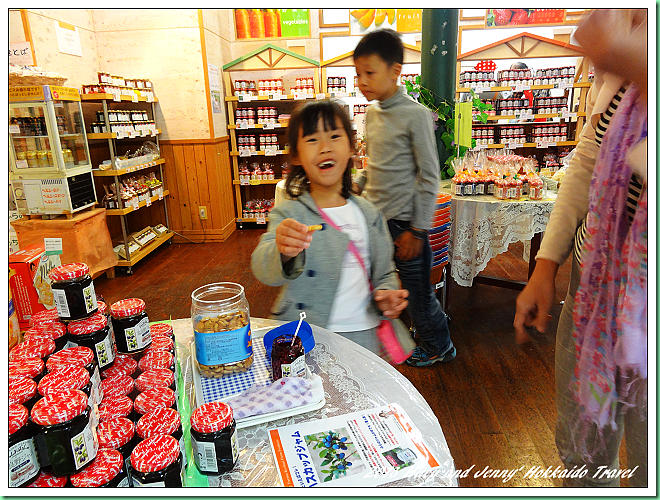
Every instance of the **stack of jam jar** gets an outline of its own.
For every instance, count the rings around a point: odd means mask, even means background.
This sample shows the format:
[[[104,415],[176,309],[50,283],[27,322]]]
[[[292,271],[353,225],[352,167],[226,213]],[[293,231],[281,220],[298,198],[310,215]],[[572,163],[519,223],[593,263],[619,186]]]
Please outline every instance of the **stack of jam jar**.
[[[523,95],[524,96],[496,100],[496,104],[497,114],[504,116],[517,116],[523,114],[532,114],[534,109],[528,97]]]
[[[568,112],[568,97],[540,97],[535,100],[535,113],[542,114],[546,114],[562,112]]]
[[[496,135],[496,126],[472,126],[472,139],[474,139],[476,143],[476,146],[481,146],[493,144],[495,143]]]
[[[252,80],[234,80],[234,96],[258,96],[258,92],[256,83]]]
[[[281,96],[285,94],[282,78],[278,79],[258,80],[257,88],[258,96],[268,96],[272,95]]]
[[[346,77],[327,77],[327,93],[343,93],[347,92],[347,84]]]
[[[568,127],[566,123],[562,123],[556,122],[557,123],[538,124],[534,124],[532,128],[532,140],[538,143],[567,141],[568,133]]]
[[[495,86],[497,82],[495,78],[495,71],[489,71],[472,69],[474,70],[462,71],[459,76],[459,87],[472,88],[480,87],[481,88]]]

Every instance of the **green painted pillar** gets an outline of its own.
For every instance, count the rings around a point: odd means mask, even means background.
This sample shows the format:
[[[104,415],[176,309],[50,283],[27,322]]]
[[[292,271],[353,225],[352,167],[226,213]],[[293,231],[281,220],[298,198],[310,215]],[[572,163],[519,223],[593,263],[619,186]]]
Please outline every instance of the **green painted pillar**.
[[[422,9],[421,70],[421,85],[429,89],[437,96],[453,104],[455,97],[455,88],[458,30],[458,9]],[[439,124],[436,134],[436,140],[441,168],[450,155],[446,150],[443,142],[440,138],[445,129],[444,124]]]

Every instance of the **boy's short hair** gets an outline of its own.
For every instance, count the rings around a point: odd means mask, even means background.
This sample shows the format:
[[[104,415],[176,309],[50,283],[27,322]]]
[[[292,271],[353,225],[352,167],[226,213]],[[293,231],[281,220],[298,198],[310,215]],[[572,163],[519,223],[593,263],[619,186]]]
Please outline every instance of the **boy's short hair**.
[[[377,55],[390,66],[395,63],[403,64],[403,56],[404,48],[399,34],[395,31],[391,29],[380,29],[368,33],[362,37],[354,51],[353,57],[354,61],[358,58],[375,54]]]

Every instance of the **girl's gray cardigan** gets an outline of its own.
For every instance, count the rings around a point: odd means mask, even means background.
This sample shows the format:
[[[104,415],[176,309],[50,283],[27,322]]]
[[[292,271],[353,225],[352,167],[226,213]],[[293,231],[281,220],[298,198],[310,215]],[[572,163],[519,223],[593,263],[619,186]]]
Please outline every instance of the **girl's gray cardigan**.
[[[261,238],[251,257],[252,272],[259,281],[270,286],[283,286],[271,310],[271,318],[284,321],[298,320],[300,311],[306,311],[306,321],[324,328],[327,326],[332,305],[336,295],[345,254],[348,250],[349,237],[344,233],[334,229],[324,222],[310,194],[305,192],[296,199],[286,201],[272,210],[269,216],[268,231]],[[400,289],[393,259],[393,244],[385,221],[380,211],[372,204],[363,198],[351,196],[364,215],[367,223],[371,266],[371,279],[374,289]],[[323,230],[314,232],[310,247],[283,265],[275,240],[277,226],[288,217],[307,225],[324,224]],[[384,318],[372,300],[370,306],[379,317]],[[353,271],[363,273],[362,267],[358,267]]]

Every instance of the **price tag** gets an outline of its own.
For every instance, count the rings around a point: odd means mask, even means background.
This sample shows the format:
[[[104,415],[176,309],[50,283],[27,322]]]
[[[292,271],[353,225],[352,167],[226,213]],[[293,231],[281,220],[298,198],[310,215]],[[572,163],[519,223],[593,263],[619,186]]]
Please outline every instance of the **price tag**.
[[[148,195],[145,201],[146,205],[146,207],[150,207],[152,204],[151,197]]]
[[[121,96],[118,94],[112,94],[113,96],[113,101],[117,102],[121,101]]]
[[[319,93],[315,95],[316,99],[321,99],[319,100],[325,99],[326,96],[325,93]]]
[[[294,100],[303,100],[307,98],[307,95],[305,94],[301,94],[298,93],[294,94]]]
[[[238,101],[241,102],[250,102],[250,100],[251,96],[245,95],[239,95],[238,97]]]
[[[256,222],[257,224],[261,224],[265,225],[266,223],[265,216],[261,215],[256,217]]]
[[[518,148],[521,145],[517,143],[509,143],[509,148],[514,149]]]
[[[158,130],[153,130],[151,131],[150,132],[151,136],[153,137],[157,135],[159,133]]]
[[[134,93],[131,96],[131,98],[133,103],[137,103],[138,101],[138,95]]]
[[[273,129],[275,128],[275,124],[273,123],[266,123],[263,125],[263,129],[267,130],[268,129],[272,130]]]
[[[474,87],[474,92],[478,94],[484,92],[484,88],[482,87],[476,87],[475,89]]]
[[[513,89],[514,92],[523,92],[525,86],[521,84],[517,84]]]
[[[261,184],[261,180],[257,179],[250,179],[249,181],[249,185],[259,185]]]
[[[547,142],[537,142],[536,145],[536,147],[541,149],[549,147]]]
[[[128,137],[130,138],[134,138],[135,136],[135,132],[130,130],[128,132]]]
[[[251,156],[250,151],[245,150],[241,150],[240,152],[239,150],[239,156],[242,157],[247,157]]]
[[[12,134],[20,134],[20,127],[17,125],[10,125],[9,128],[9,133]]]
[[[148,94],[146,97],[146,102],[150,102],[148,103],[154,102],[154,100],[152,96],[150,95],[152,94]]]
[[[62,238],[44,238],[45,252],[46,255],[61,255],[63,252],[62,242]]]
[[[16,168],[22,169],[24,168],[28,168],[29,165],[28,164],[27,160],[17,160],[16,163]]]
[[[241,129],[248,129],[249,127],[247,122],[240,122],[236,124],[236,128],[240,130]]]
[[[566,112],[564,113],[567,118],[573,118],[577,117],[577,113],[575,112]]]
[[[127,137],[127,134],[124,132],[116,132],[116,137],[117,139],[121,139]]]
[[[249,185],[249,179],[243,177],[241,178],[240,179],[240,185],[245,186],[245,185]]]
[[[560,89],[566,89],[567,87],[567,83],[565,82],[561,82],[557,84],[557,88]]]
[[[161,186],[158,191],[159,202],[160,201],[162,201],[164,196],[163,187]]]
[[[265,156],[275,156],[277,155],[277,151],[275,148],[269,147],[271,148],[266,148],[265,152]]]
[[[553,147],[557,146],[557,142],[549,142],[547,143],[548,147]]]
[[[523,85],[522,88],[523,91],[527,91],[531,90],[531,86],[529,85]]]

